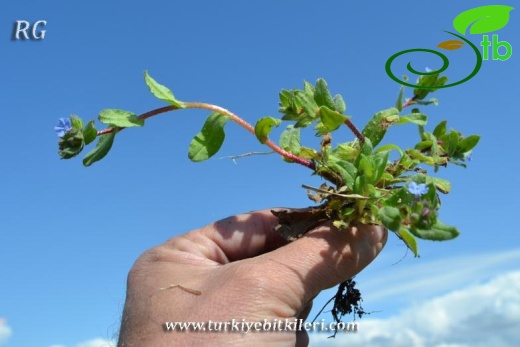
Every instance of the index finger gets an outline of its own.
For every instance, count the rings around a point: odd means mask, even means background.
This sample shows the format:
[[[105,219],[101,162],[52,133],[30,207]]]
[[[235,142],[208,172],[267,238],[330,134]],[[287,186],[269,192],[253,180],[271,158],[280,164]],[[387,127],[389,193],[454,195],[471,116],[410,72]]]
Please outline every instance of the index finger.
[[[180,237],[183,241],[178,238],[174,238],[167,242],[166,244],[175,249],[181,248],[191,253],[197,253],[205,258],[216,262],[222,264],[243,259],[251,258],[278,248],[288,243],[278,233],[273,230],[278,221],[270,209],[252,212],[229,217],[192,231]]]

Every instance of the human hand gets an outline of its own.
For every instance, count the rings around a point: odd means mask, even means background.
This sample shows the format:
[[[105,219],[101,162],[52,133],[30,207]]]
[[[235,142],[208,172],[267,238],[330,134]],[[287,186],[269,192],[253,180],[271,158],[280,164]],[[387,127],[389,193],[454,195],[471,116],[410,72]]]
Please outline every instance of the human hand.
[[[210,345],[307,346],[309,337],[305,331],[276,332],[234,332],[166,331],[165,322],[228,322],[234,319],[239,322],[258,322],[291,319],[306,319],[312,305],[312,299],[321,291],[338,284],[356,275],[376,257],[386,242],[388,232],[382,227],[362,225],[343,231],[323,226],[288,244],[272,229],[278,222],[269,209],[230,217],[171,239],[165,243],[142,254],[129,272],[127,294],[118,346],[137,346]]]

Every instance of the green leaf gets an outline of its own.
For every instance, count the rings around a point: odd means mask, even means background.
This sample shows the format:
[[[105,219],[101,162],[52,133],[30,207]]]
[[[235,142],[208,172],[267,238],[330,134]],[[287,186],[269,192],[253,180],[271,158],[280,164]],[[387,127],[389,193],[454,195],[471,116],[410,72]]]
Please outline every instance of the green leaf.
[[[436,164],[434,159],[430,156],[426,156],[424,155],[420,152],[414,149],[409,149],[405,152],[407,152],[409,156],[413,159],[419,160],[419,161],[429,165],[433,166]]]
[[[433,132],[433,135],[438,138],[442,136],[446,133],[447,121],[443,120],[445,121],[441,121],[435,128]]]
[[[358,149],[354,148],[346,143],[342,143],[344,144],[339,144],[337,147],[332,150],[332,154],[342,160],[350,161],[351,162],[356,158],[359,153]]]
[[[513,7],[502,5],[489,5],[485,6],[477,7],[463,12],[456,16],[453,22],[453,25],[456,30],[464,36],[467,28],[471,26],[470,30],[470,34],[483,34],[498,30],[506,26],[509,20],[510,11],[514,9]]]
[[[82,150],[84,146],[84,141],[83,134],[80,128],[79,130],[72,128],[71,130],[66,132],[58,141],[58,148],[59,148],[58,152],[62,160],[63,159],[69,159],[79,154]]]
[[[411,228],[410,231],[416,236],[423,239],[436,241],[440,241],[451,240],[459,235],[457,228],[445,224],[437,220],[437,223],[433,225],[430,229],[427,230],[415,228]]]
[[[476,135],[470,135],[470,136],[463,138],[458,144],[457,152],[465,153],[473,149],[478,143],[480,139],[480,136]]]
[[[404,89],[405,91],[404,85],[402,85],[399,92],[398,97],[396,101],[396,107],[400,113],[402,111],[403,107]]]
[[[331,110],[336,110],[336,106],[327,86],[327,84],[324,79],[321,78],[316,81],[316,85],[314,93],[314,100],[316,101],[317,105],[321,107],[324,106]]]
[[[339,128],[349,117],[345,116],[337,111],[334,111],[325,106],[321,106],[319,114],[320,114],[320,118],[321,122],[315,127],[318,136],[324,135],[333,131]]]
[[[390,206],[396,207],[403,206],[411,205],[413,202],[413,196],[410,194],[406,188],[402,187],[402,188],[392,190],[392,195],[385,201],[385,205]]]
[[[398,152],[400,157],[402,157],[404,153],[400,147],[394,144],[387,144],[377,148],[376,152],[382,152],[387,151],[394,150]]]
[[[273,126],[279,127],[281,120],[276,118],[270,117],[264,117],[260,119],[256,122],[255,129],[255,134],[257,138],[262,144],[265,143],[268,138],[268,136],[271,131]]]
[[[112,132],[99,136],[99,139],[94,149],[91,151],[84,157],[83,162],[84,166],[88,167],[89,166],[105,157],[111,148],[117,131],[114,129]]]
[[[310,117],[312,118],[316,118],[318,116],[319,108],[315,101],[314,101],[313,97],[297,89],[294,93],[296,101],[301,104],[301,106],[306,114]]]
[[[358,168],[358,175],[364,175],[367,182],[367,183],[371,183],[373,182],[374,172],[375,169],[374,164],[371,159],[371,157],[367,156],[361,154],[361,160],[359,161]]]
[[[309,82],[305,81],[304,82],[304,89],[305,93],[311,97],[314,97],[315,90],[313,86]]]
[[[76,115],[71,115],[70,119],[72,128],[76,130],[82,130],[83,127],[83,123],[81,118]]]
[[[288,125],[286,130],[283,131],[280,137],[279,143],[281,148],[287,151],[296,155],[299,155],[301,150],[300,137],[300,128],[294,128],[293,125]]]
[[[446,76],[439,76],[438,72],[437,74],[426,74],[419,77],[417,81],[417,86],[414,90],[414,94],[416,97],[416,103],[428,105],[427,104],[434,103],[438,100],[433,99],[429,102],[421,102],[421,100],[425,98],[428,94],[434,92],[441,86],[445,84],[448,80]]]
[[[445,84],[448,80],[447,76],[441,76],[436,80],[435,85],[437,87],[439,87]],[[429,91],[432,92],[433,92],[437,90],[438,89],[433,89]]]
[[[320,159],[320,154],[315,150],[311,148],[305,147],[302,146],[299,153],[299,156],[303,158],[312,160],[316,160]],[[298,130],[300,129],[296,129],[294,130]]]
[[[94,141],[97,136],[97,130],[95,126],[95,122],[92,120],[87,123],[87,124],[83,130],[83,135],[85,143],[85,145],[87,145]]]
[[[447,180],[441,178],[429,176],[426,176],[426,184],[428,184],[433,183],[438,190],[445,194],[450,192],[451,190],[451,183]]]
[[[335,106],[335,110],[341,113],[345,113],[346,109],[346,105],[345,102],[340,94],[336,94],[333,99]]]
[[[382,176],[385,171],[388,161],[389,155],[389,151],[381,151],[383,152],[378,152],[372,155],[372,161],[374,168],[374,173],[373,178],[371,183],[375,184],[374,185],[378,183]]]
[[[353,190],[354,183],[357,172],[356,167],[350,162],[343,160],[337,160],[332,155],[328,164],[331,168],[340,173],[343,179],[345,184],[349,187],[350,190]]]
[[[386,110],[381,111],[375,114],[365,127],[362,132],[363,135],[371,140],[373,146],[376,146],[383,138],[389,126],[395,123],[399,120],[399,112],[397,108],[391,108]]]
[[[118,109],[106,109],[101,111],[98,118],[102,123],[110,125],[114,127],[119,127],[123,128],[130,127],[138,127],[144,125],[144,120],[137,117],[134,113]]]
[[[434,98],[430,98],[429,100],[417,100],[413,102],[419,105],[429,105],[434,104],[432,105],[438,106],[439,102],[438,103],[438,99]]]
[[[218,152],[225,138],[224,126],[229,118],[219,113],[215,112],[210,114],[205,122],[201,131],[192,140],[189,147],[188,156],[192,161],[197,162],[203,161],[208,159]]]
[[[295,128],[301,128],[306,127],[312,123],[313,123],[314,119],[309,116],[305,115],[301,116],[300,115],[298,120],[294,125]]]
[[[425,114],[417,113],[413,113],[405,116],[401,116],[400,115],[399,120],[396,124],[414,123],[414,124],[421,125],[423,126],[427,124],[427,117]]]
[[[390,206],[383,206],[379,211],[379,218],[385,227],[393,231],[400,230],[401,224],[401,216],[398,208]]]
[[[417,241],[414,236],[405,229],[399,229],[401,230],[395,232],[400,239],[403,240],[406,245],[413,253],[415,257],[419,256],[418,252]]]
[[[155,81],[148,73],[149,72],[145,71],[145,82],[149,88],[152,94],[159,99],[171,104],[179,108],[183,108],[185,107],[183,103],[175,99],[175,98],[171,90]]]
[[[448,136],[447,138],[448,140],[443,146],[450,157],[454,155],[456,152],[459,142],[459,140],[460,134],[454,131],[451,131]]]

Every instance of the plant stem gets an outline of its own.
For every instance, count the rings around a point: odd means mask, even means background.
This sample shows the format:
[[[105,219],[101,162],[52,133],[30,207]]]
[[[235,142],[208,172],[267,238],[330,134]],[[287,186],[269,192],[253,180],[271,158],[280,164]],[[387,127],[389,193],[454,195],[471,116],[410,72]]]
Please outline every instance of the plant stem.
[[[354,134],[359,140],[361,143],[362,145],[365,141],[365,138],[361,133],[349,119],[346,119],[344,123]]]
[[[247,130],[255,136],[255,131],[252,125],[230,111],[221,107],[215,105],[199,102],[183,102],[184,108],[199,109],[203,109],[217,112],[228,117],[233,121]],[[264,144],[280,155],[287,159],[309,168],[314,171],[316,168],[314,163],[308,159],[302,158],[284,150],[267,138]],[[180,109],[179,107],[171,105],[156,109],[137,116],[141,119],[146,119],[159,114]],[[120,131],[125,128],[114,127],[116,128],[109,128],[98,131],[98,136],[113,132],[114,131]]]
[[[365,142],[365,138],[361,133],[349,119],[346,119],[344,123],[354,134],[362,144]],[[417,99],[418,95],[414,95],[414,96],[401,105],[403,109],[410,105]]]
[[[185,107],[187,108],[204,109],[213,111],[224,115],[230,118],[230,119],[244,128],[254,135],[255,135],[255,131],[253,126],[235,114],[228,110],[218,106],[210,104],[198,102],[184,102]],[[299,157],[291,153],[284,150],[277,145],[268,138],[264,143],[275,152],[279,154],[285,158],[314,170],[316,169],[314,163],[307,159]]]
[[[142,119],[146,119],[154,116],[159,114],[179,109],[179,107],[171,105],[172,106],[167,106],[150,111],[145,113],[138,116],[138,118]],[[114,128],[108,128],[98,131],[97,136],[98,136],[113,132],[115,130],[120,131],[124,129],[125,128],[116,127]]]
[[[417,99],[418,95],[416,93],[415,95],[404,103],[403,102],[402,107],[403,109],[410,105]]]

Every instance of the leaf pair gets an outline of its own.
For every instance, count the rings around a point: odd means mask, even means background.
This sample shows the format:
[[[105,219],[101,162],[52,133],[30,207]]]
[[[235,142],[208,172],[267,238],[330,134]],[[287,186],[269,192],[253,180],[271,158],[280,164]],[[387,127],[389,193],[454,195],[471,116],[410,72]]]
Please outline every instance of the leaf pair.
[[[84,158],[83,163],[85,166],[89,166],[105,157],[112,147],[116,133],[122,129],[130,127],[142,127],[144,124],[144,119],[140,118],[135,114],[128,111],[117,109],[106,109],[101,111],[98,117],[99,121],[110,126],[108,133],[101,135],[94,149],[89,152]],[[185,108],[184,104],[176,99],[171,91],[166,87],[156,82],[145,70],[145,82],[152,94],[159,99],[171,104],[178,108]],[[86,144],[94,140],[97,135],[93,130],[89,130],[89,139],[86,138]],[[89,124],[93,129],[93,120]]]

